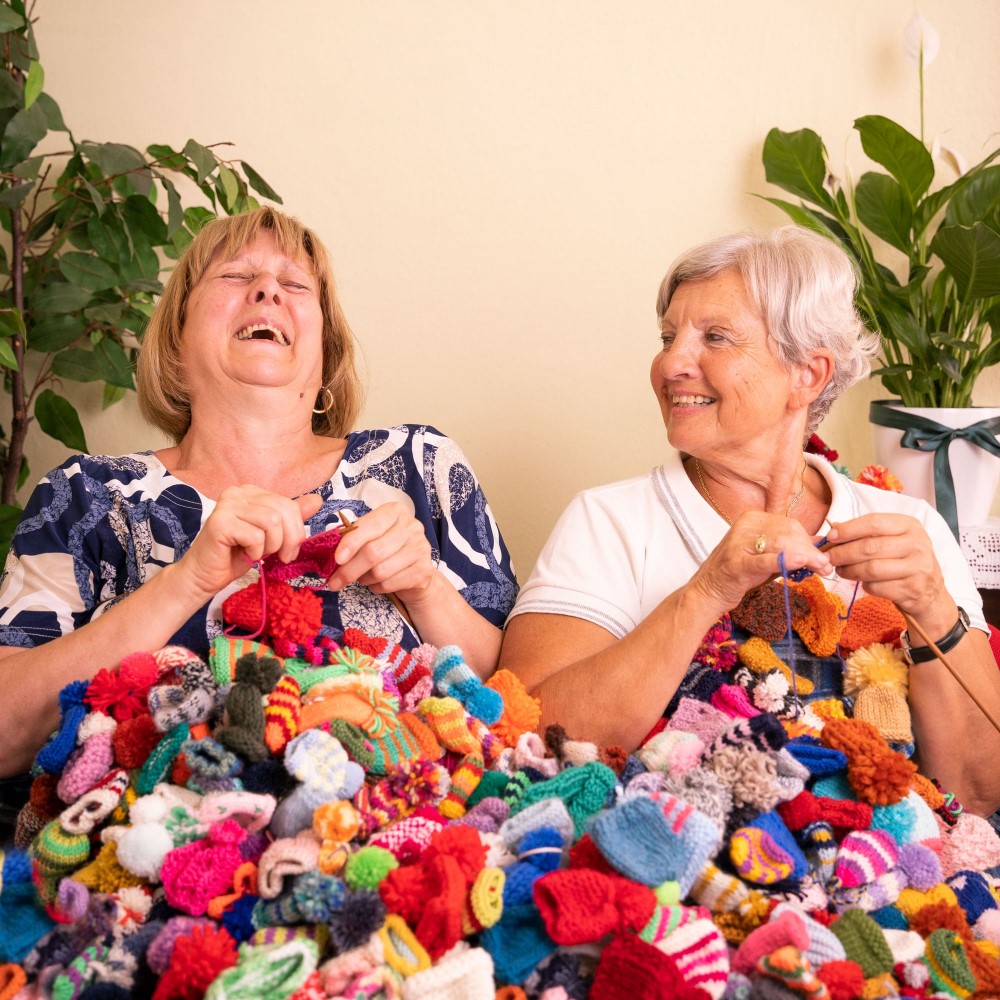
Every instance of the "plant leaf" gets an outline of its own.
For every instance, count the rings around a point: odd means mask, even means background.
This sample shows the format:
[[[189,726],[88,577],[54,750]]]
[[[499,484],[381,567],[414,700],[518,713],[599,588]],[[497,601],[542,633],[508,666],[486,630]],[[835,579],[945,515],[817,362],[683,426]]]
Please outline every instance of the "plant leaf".
[[[11,344],[7,339],[0,339],[0,366],[15,371],[19,370],[19,366]]]
[[[72,313],[83,309],[91,301],[91,295],[85,288],[63,281],[50,281],[36,291],[31,303],[34,312],[44,314]]]
[[[164,168],[178,170],[182,169],[186,166],[187,161],[183,155],[177,152],[170,145],[157,144],[153,144],[147,147],[147,154]]]
[[[54,357],[52,365],[52,372],[61,377],[80,382],[99,381],[105,377],[94,353],[85,349],[69,348],[59,353]]]
[[[942,261],[945,267],[955,280],[959,300],[976,300],[1000,295],[1000,235],[978,222],[971,226],[941,226],[931,243],[931,249]]]
[[[84,334],[86,325],[78,314],[62,314],[49,317],[32,326],[26,339],[27,345],[31,350],[46,353],[60,351],[70,346]]]
[[[184,215],[185,223],[193,234],[197,234],[204,225],[217,217],[215,213],[201,206],[192,206],[185,210]]]
[[[281,198],[278,194],[250,164],[245,161],[241,161],[241,165],[251,188],[262,196],[279,204],[283,203]]]
[[[112,267],[98,256],[89,253],[69,252],[62,255],[58,260],[59,269],[66,280],[91,292],[101,291],[115,287],[118,283],[118,274]]]
[[[154,206],[145,197],[134,195],[127,198],[123,206],[123,212],[126,223],[130,231],[142,234],[145,238],[144,242],[152,246],[159,246],[168,241],[166,224]]]
[[[125,397],[127,390],[120,386],[109,384],[105,384],[102,399],[102,410],[105,410]]]
[[[858,180],[855,190],[855,205],[859,221],[878,236],[908,256],[912,246],[910,236],[912,224],[912,210],[900,186],[892,177],[876,172],[867,172]]]
[[[184,148],[183,152],[195,166],[197,173],[197,181],[200,185],[215,169],[218,164],[217,159],[211,151],[194,140],[189,139]]]
[[[183,210],[180,197],[173,183],[164,177],[162,181],[167,192],[168,204],[167,235],[171,242],[174,236],[181,228],[184,222]]]
[[[25,26],[25,18],[11,9],[10,5],[4,4],[0,9],[0,32],[6,33],[19,30]]]
[[[39,103],[35,102],[31,107],[18,111],[7,124],[0,147],[0,168],[8,169],[27,158],[29,154],[48,131],[48,124],[44,113]]]
[[[230,212],[234,211],[239,197],[239,184],[235,174],[230,168],[224,165],[219,166],[217,188],[224,203],[225,208]]]
[[[997,229],[996,221],[1000,210],[1000,166],[992,166],[982,171],[955,193],[948,203],[945,215],[946,224],[971,225],[978,221],[991,225],[992,229]]]
[[[29,108],[33,105],[44,88],[44,70],[41,65],[37,60],[32,60],[30,64],[28,73],[25,80],[24,97],[25,109]]]
[[[39,394],[35,406],[35,415],[41,429],[47,434],[75,451],[84,452],[88,451],[84,433],[76,410],[69,401],[50,390],[46,389]]]
[[[94,353],[104,379],[107,383],[127,389],[134,389],[132,366],[124,350],[112,339],[105,337],[96,347]]]
[[[68,132],[58,105],[53,98],[43,92],[38,97],[36,103],[42,110],[48,125],[49,130],[54,131]]]
[[[80,144],[80,148],[86,157],[96,164],[105,175],[114,175],[125,174],[129,172],[146,166],[145,158],[137,149],[123,144],[110,142],[101,144],[85,142]]]
[[[87,232],[94,250],[101,258],[115,267],[122,267],[131,257],[127,236],[121,227],[121,222],[114,213],[109,213],[105,216],[106,224],[93,215],[87,220]]]
[[[35,187],[34,181],[30,181],[0,190],[0,205],[8,209],[13,210],[18,208]]]
[[[933,160],[921,141],[890,119],[877,115],[859,117],[853,125],[859,133],[864,151],[873,160],[886,168],[899,184],[909,202],[911,210],[930,185],[934,176]]]
[[[767,181],[775,184],[785,190],[817,205],[836,215],[837,210],[834,200],[824,186],[827,174],[827,158],[825,148],[818,134],[808,128],[788,133],[772,127],[765,140],[762,157]]]

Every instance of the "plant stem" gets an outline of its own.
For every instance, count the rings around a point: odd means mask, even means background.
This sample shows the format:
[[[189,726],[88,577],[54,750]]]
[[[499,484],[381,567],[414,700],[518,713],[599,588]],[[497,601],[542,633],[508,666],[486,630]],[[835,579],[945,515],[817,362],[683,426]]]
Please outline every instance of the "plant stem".
[[[26,406],[24,373],[25,347],[23,336],[19,332],[11,338],[11,345],[18,367],[11,375],[12,411],[12,423],[0,493],[0,503],[15,504],[18,480],[24,453],[24,447],[29,421]],[[24,316],[23,270],[24,266],[24,237],[19,209],[11,210],[11,238],[12,242],[11,271],[13,304]]]

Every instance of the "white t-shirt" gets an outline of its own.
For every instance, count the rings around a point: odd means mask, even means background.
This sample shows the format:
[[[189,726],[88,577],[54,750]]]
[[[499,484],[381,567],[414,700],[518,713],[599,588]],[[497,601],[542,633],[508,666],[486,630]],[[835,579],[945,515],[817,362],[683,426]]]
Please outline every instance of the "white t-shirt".
[[[686,476],[679,453],[673,452],[667,462],[648,474],[581,492],[573,499],[556,524],[510,616],[526,613],[560,614],[592,621],[619,639],[634,629],[662,600],[688,582],[696,570],[730,527],[710,506]],[[891,512],[911,515],[921,522],[930,537],[950,595],[968,614],[972,625],[988,632],[982,609],[982,601],[959,546],[941,516],[924,501],[852,482],[819,456],[806,453],[805,460],[823,476],[833,492],[827,522],[843,522],[871,512]],[[849,604],[856,584],[836,578],[822,580]]]

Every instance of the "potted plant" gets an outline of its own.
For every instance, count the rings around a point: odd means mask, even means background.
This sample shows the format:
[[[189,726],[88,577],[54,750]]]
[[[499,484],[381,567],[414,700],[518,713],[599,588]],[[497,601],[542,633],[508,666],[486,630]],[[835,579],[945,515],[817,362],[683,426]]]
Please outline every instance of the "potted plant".
[[[920,80],[920,135],[915,135],[885,116],[867,115],[853,122],[866,156],[883,170],[867,170],[854,182],[835,178],[823,140],[811,129],[786,132],[773,128],[766,137],[762,153],[766,180],[801,199],[798,203],[767,197],[795,222],[814,229],[841,245],[857,263],[861,277],[857,303],[869,326],[881,334],[881,366],[874,372],[897,400],[871,403],[878,461],[894,469],[909,493],[926,494],[953,526],[984,521],[1000,474],[1000,413],[968,412],[979,373],[1000,362],[1000,201],[1000,147],[968,170],[950,150],[938,151],[958,172],[957,180],[942,184],[924,137],[924,69],[936,53],[937,35],[919,15],[907,29]],[[993,485],[973,471],[976,489],[959,489],[957,512],[949,462],[949,444],[957,437],[951,460],[985,458],[992,467]],[[910,449],[906,457],[889,457],[884,450],[891,440]],[[933,460],[917,458],[920,452],[933,453]]]
[[[218,209],[231,215],[259,205],[250,190],[279,203],[281,199],[248,163],[222,159],[214,148],[189,140],[180,151],[162,143],[148,146],[144,152],[122,143],[78,140],[65,123],[57,103],[44,91],[44,74],[24,0],[5,0],[0,6],[0,222],[8,237],[0,246],[0,372],[10,400],[10,417],[0,427],[0,566],[21,512],[15,496],[30,475],[24,449],[29,433],[35,428],[75,450],[87,451],[86,437],[76,410],[62,390],[66,382],[103,382],[105,406],[112,405],[133,388],[133,364],[155,296],[161,291],[160,273]],[[53,152],[38,152],[39,145],[54,132],[66,136]]]

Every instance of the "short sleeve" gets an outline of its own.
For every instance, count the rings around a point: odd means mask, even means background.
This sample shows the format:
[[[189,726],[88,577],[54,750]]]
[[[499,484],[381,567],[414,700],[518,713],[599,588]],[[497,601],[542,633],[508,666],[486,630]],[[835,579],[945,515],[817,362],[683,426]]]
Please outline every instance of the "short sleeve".
[[[0,583],[0,644],[27,648],[39,645],[73,631],[89,621],[96,605],[95,582],[99,577],[100,560],[88,531],[92,504],[84,475],[76,474],[78,457],[55,469],[40,481],[31,494],[15,534]]]
[[[513,614],[534,613],[556,614],[583,619],[598,625],[620,640],[642,620],[640,586],[641,572],[630,539],[632,535],[618,516],[593,493],[582,493],[575,497],[561,516],[542,550],[535,567],[519,596]]]
[[[413,495],[415,514],[423,523],[440,571],[482,616],[501,628],[514,604],[518,589],[509,552],[480,484],[460,446],[453,440],[431,427],[412,427],[411,445],[414,461],[423,481],[422,496]]]

